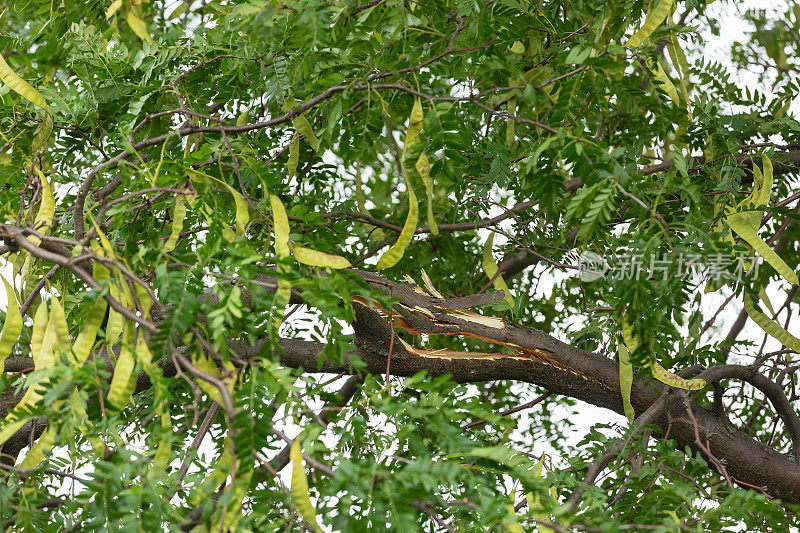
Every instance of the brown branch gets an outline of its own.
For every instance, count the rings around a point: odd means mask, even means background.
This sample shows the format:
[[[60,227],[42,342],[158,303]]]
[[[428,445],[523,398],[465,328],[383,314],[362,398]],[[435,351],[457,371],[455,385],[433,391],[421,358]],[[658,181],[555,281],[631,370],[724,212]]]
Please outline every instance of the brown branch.
[[[628,436],[618,440],[595,461],[589,466],[583,480],[583,485],[574,491],[567,500],[573,510],[577,507],[582,496],[588,488],[594,484],[598,476],[611,462],[616,457],[621,453],[632,438],[644,430],[646,425],[653,423],[667,408],[668,394],[662,394],[657,401],[650,406],[647,410],[635,419]]]
[[[773,174],[778,175],[796,171],[800,168],[800,151],[794,150],[790,151],[779,151],[774,153],[771,157],[773,164]],[[745,153],[722,157],[707,161],[705,156],[695,156],[688,158],[687,163],[695,165],[689,171],[694,172],[698,171],[705,167],[722,159],[729,159],[730,162],[737,165],[744,165],[748,170],[752,170],[753,158],[750,154]],[[674,160],[667,160],[660,163],[641,168],[640,172],[645,176],[672,169],[674,166]],[[566,182],[564,186],[567,191],[573,191],[583,186],[582,180],[578,177],[574,177]]]
[[[342,387],[338,394],[338,398],[335,403],[339,406],[343,406],[349,402],[357,392],[363,382],[363,376],[356,375],[350,377]],[[287,444],[268,464],[277,472],[281,470],[290,463],[290,454],[292,441]],[[311,343],[314,345],[305,345],[304,341],[290,342],[281,343],[285,350],[294,348],[303,351],[307,348],[311,348],[312,353],[316,347],[316,343]],[[317,417],[327,424],[329,420],[328,415],[328,410],[322,410]],[[245,353],[254,353],[254,352],[246,350]],[[240,346],[239,349],[248,348]]]
[[[73,210],[74,238],[81,241],[85,235],[83,215],[86,199],[97,177],[100,173],[137,153],[144,148],[160,145],[176,135],[180,137],[202,133],[235,134],[273,127],[287,123],[308,110],[340,93],[350,90],[355,91],[390,90],[401,91],[430,101],[451,102],[466,102],[475,104],[491,113],[503,116],[557,133],[555,129],[532,120],[497,112],[481,104],[478,100],[495,93],[515,89],[524,89],[528,86],[496,87],[477,93],[461,97],[440,96],[430,95],[399,83],[372,84],[368,83],[354,83],[356,84],[334,86],[301,103],[285,113],[269,120],[238,126],[201,126],[190,123],[183,124],[178,130],[131,144],[132,151],[124,150],[91,169],[77,191]],[[535,89],[542,88],[568,75],[572,75],[584,69],[580,68],[565,75],[532,87]]]
[[[552,395],[549,391],[531,401],[513,408],[496,413],[499,416],[506,416],[534,407]],[[475,421],[462,425],[462,430],[470,429],[470,428],[487,423],[488,420],[480,419]]]
[[[180,486],[184,478],[188,472],[190,460],[190,454],[192,450],[196,451],[202,442],[219,410],[219,403],[213,402],[205,416],[197,433],[190,446],[186,456],[181,464],[178,477],[173,487],[172,494],[176,492]]]
[[[423,369],[433,375],[449,375],[458,382],[479,382],[500,379],[513,379],[538,385],[553,393],[566,395],[623,414],[617,363],[607,357],[577,349],[539,331],[507,323],[499,329],[451,316],[430,305],[435,317],[421,333],[434,334],[451,331],[446,324],[457,325],[462,333],[491,338],[495,343],[518,345],[523,352],[518,355],[504,354],[472,354],[465,352],[455,355],[436,356],[434,351],[420,355],[408,352],[403,345],[395,346],[391,370],[395,376],[410,376]],[[694,423],[687,418],[684,405],[672,405],[652,422],[679,442],[680,448],[687,446],[704,454],[709,453],[724,461],[726,472],[742,486],[764,487],[766,492],[787,502],[800,502],[800,471],[793,456],[768,447],[730,424],[725,416],[691,403],[691,408],[702,438],[697,442]],[[385,317],[375,311],[356,303],[355,340],[356,354],[365,363],[369,372],[379,374],[384,373],[390,338],[390,329]],[[307,372],[351,372],[349,360],[336,364],[326,361],[321,368],[317,367],[317,356],[323,347],[318,344],[287,340],[282,342],[284,350],[280,360],[287,366],[302,368]],[[661,396],[659,390],[648,377],[633,381],[631,402],[636,413],[645,413]],[[404,299],[403,290],[391,282],[381,280],[392,285],[393,294]],[[421,317],[414,327],[425,327],[425,320]]]
[[[515,213],[532,207],[538,203],[538,200],[522,202],[512,207],[503,213],[489,219],[482,219],[472,222],[463,222],[442,224],[438,226],[439,232],[447,232],[470,231],[482,228],[487,228],[492,227],[505,220],[514,216]],[[402,227],[383,221],[372,216],[360,213],[346,213],[343,218],[363,222],[398,233],[402,232]],[[422,226],[415,229],[415,234],[426,234],[431,233],[431,228],[428,226]],[[323,218],[335,218],[343,214],[339,211],[323,215]]]
[[[32,243],[24,236],[24,232],[14,226],[0,225],[0,229],[6,233],[4,237],[12,239],[20,248],[26,249],[33,256],[70,270],[79,277],[91,288],[103,292],[103,287],[87,272],[77,265],[75,260],[46,250]],[[113,309],[128,319],[138,324],[151,334],[156,332],[156,327],[154,323],[136,314],[110,295],[109,291],[104,291],[103,297]]]
[[[800,459],[800,417],[786,396],[781,386],[757,371],[755,367],[735,365],[718,365],[701,373],[696,377],[706,380],[710,385],[725,379],[738,379],[748,383],[763,393],[770,401],[778,414],[783,421],[791,438],[793,454]]]

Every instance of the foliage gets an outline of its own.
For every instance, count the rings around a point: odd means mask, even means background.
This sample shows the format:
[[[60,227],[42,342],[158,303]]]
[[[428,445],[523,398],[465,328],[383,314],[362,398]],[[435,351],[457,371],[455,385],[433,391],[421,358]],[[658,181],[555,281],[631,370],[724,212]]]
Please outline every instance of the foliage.
[[[377,289],[360,271],[379,271],[393,281],[411,277],[432,296],[465,296],[495,287],[506,294],[480,312],[539,329],[624,363],[618,410],[635,422],[630,383],[653,376],[705,407],[713,402],[707,382],[667,371],[755,361],[780,391],[792,390],[798,346],[796,316],[800,232],[796,203],[799,125],[791,105],[798,94],[800,8],[743,13],[749,31],[729,50],[735,73],[705,55],[704,31],[719,32],[719,9],[700,1],[530,2],[507,0],[244,1],[91,0],[84,2],[14,1],[0,9],[0,196],[3,275],[9,301],[0,338],[1,443],[0,517],[11,530],[399,530],[749,530],[798,527],[795,506],[731,482],[711,460],[659,430],[579,425],[580,406],[569,396],[548,395],[522,416],[498,415],[546,392],[540,386],[500,378],[484,383],[459,383],[431,372],[390,378],[392,349],[424,342],[407,330],[393,333],[385,375],[370,370],[352,327],[361,303],[395,312],[399,295]],[[759,442],[783,453],[793,448],[791,431],[775,432],[781,409],[749,384],[724,397],[729,418]],[[781,349],[768,353],[749,342],[729,342],[707,309],[715,290],[739,304]],[[607,257],[673,258],[653,275],[581,281],[574,258],[588,252]],[[425,339],[426,349],[510,354],[511,346],[485,338],[432,335]],[[605,477],[584,487],[584,473],[621,436],[625,445]],[[684,276],[678,258],[722,265],[718,280]],[[311,362],[289,364],[290,339],[320,342]],[[736,74],[763,69],[765,82],[758,90],[740,87]],[[736,258],[748,267],[765,258],[755,273],[737,277]],[[326,365],[344,369],[358,380],[318,373]],[[773,307],[766,290],[787,300]]]

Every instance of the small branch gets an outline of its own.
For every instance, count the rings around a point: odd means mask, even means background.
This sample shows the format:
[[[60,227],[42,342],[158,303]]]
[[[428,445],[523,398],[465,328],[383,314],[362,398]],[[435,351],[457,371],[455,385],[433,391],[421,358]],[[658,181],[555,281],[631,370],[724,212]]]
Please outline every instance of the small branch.
[[[582,496],[588,488],[592,486],[601,472],[606,468],[617,455],[622,452],[629,441],[643,430],[645,425],[650,424],[662,414],[667,407],[668,393],[665,393],[644,412],[635,419],[631,427],[629,435],[625,438],[617,440],[613,445],[594,462],[588,468],[583,481],[583,486],[575,490],[570,496],[567,501],[573,510],[577,507]]]
[[[212,423],[218,412],[220,407],[218,403],[213,402],[208,411],[193,441],[190,446],[190,450],[197,450],[202,442]],[[177,491],[187,473],[189,468],[190,456],[190,452],[188,452],[182,463],[179,470],[179,474],[172,491],[173,495]]]
[[[494,414],[500,416],[507,416],[535,406],[542,402],[549,397],[552,396],[552,392],[546,392],[535,399],[531,401],[511,409],[499,412]],[[461,429],[464,430],[468,429],[487,423],[487,420],[481,419],[462,425]]]

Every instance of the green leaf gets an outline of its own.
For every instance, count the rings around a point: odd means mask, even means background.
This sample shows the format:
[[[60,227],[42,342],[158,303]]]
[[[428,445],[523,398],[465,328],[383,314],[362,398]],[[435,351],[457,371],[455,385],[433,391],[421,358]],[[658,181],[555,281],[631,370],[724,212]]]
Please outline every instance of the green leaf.
[[[296,260],[303,264],[316,267],[327,267],[335,269],[340,269],[349,268],[351,265],[350,261],[343,257],[337,255],[324,253],[307,248],[298,246],[292,246],[292,252]]]
[[[0,373],[4,372],[3,371],[5,359],[12,353],[13,348],[21,334],[23,322],[17,303],[16,297],[13,289],[3,276],[2,280],[6,290],[7,300],[7,307],[5,320],[0,335]]]
[[[495,288],[504,292],[505,296],[505,300],[512,309],[515,307],[515,302],[501,274],[498,273],[499,268],[493,257],[492,252],[493,239],[495,234],[492,232],[484,243],[482,261],[482,267],[487,276],[491,281]]]
[[[514,41],[511,47],[509,48],[511,52],[519,54],[523,54],[525,51],[525,46],[519,41]]]
[[[706,386],[706,381],[702,379],[685,379],[664,369],[657,361],[651,361],[651,369],[653,377],[659,381],[673,387],[688,390],[700,390]]]
[[[53,119],[48,107],[42,95],[27,82],[14,72],[7,63],[1,53],[0,55],[0,79],[12,90],[41,109],[45,111],[45,117],[40,125],[38,132],[32,144],[32,151],[35,155],[45,144],[49,138],[53,128]]]
[[[752,298],[746,295],[744,299],[744,307],[748,314],[763,330],[789,348],[796,351],[800,351],[800,339],[794,336],[757,308]]]
[[[656,361],[652,359],[650,366],[652,376],[659,381],[673,387],[688,390],[698,390],[706,387],[706,381],[701,379],[684,379],[668,371]],[[635,351],[638,346],[638,341],[632,334],[632,328],[625,321],[622,328],[624,341],[626,346],[630,352]]]
[[[782,276],[793,285],[798,285],[798,276],[766,243],[763,239],[761,239],[753,229],[751,223],[746,217],[746,213],[733,213],[727,216],[726,220],[730,228],[763,257],[765,261],[769,264]],[[760,221],[760,213],[758,217]]]
[[[170,235],[164,246],[164,250],[168,252],[172,251],[176,245],[183,229],[183,225],[187,210],[186,209],[186,197],[182,194],[178,194],[176,197],[174,206],[172,223]]]
[[[114,0],[110,6],[108,8],[105,15],[107,19],[110,19],[117,12],[120,7],[122,7],[122,0]]]
[[[455,454],[451,454],[447,457],[478,457],[488,459],[505,466],[511,469],[515,475],[517,479],[527,486],[532,485],[537,479],[541,478],[542,465],[533,462],[529,457],[514,450],[507,446],[501,445],[496,446],[476,447],[465,453]]]
[[[290,450],[290,457],[292,465],[292,476],[290,493],[300,513],[304,520],[314,527],[316,532],[322,531],[317,522],[315,510],[310,500],[308,483],[304,468],[301,447],[299,438],[295,438]]]
[[[673,83],[662,68],[660,61],[656,60],[651,66],[651,70],[654,76],[654,78],[662,87],[662,88],[669,97],[676,105],[680,105],[679,95],[677,90]]]
[[[635,412],[630,400],[633,378],[633,369],[630,360],[628,349],[624,342],[618,342],[619,371],[621,390],[621,394],[623,402],[624,412],[630,423],[633,423],[635,416]],[[623,323],[623,328],[631,329],[629,325]],[[631,335],[629,331],[628,336]]]
[[[122,342],[120,348],[120,353],[114,368],[112,379],[107,396],[107,403],[119,410],[123,409],[131,399],[135,386],[136,381],[135,368],[136,361],[134,353],[132,350],[134,331],[132,324],[126,324]]]
[[[149,33],[148,34],[146,23],[137,16],[131,8],[126,14],[126,21],[133,32],[142,40],[152,45],[153,44],[153,40]]]
[[[312,126],[308,120],[304,115],[298,115],[293,121],[294,126],[297,128],[298,133],[305,135],[306,140],[315,151],[318,150],[320,142],[314,133]]]
[[[289,237],[290,229],[287,215],[284,207],[279,197],[275,195],[270,195],[270,199],[273,219],[273,228],[275,239],[275,248],[278,277],[278,287],[274,297],[276,315],[275,324],[276,329],[279,328],[285,313],[285,307],[289,302],[291,295],[291,282],[279,274],[285,274],[289,271],[289,267],[284,261],[290,256]]]
[[[299,138],[295,135],[292,139],[290,143],[289,150],[289,156],[287,164],[287,181],[292,179],[295,175],[299,160]]]
[[[629,48],[635,48],[643,44],[668,16],[672,12],[675,0],[660,0],[657,6],[647,14],[645,21],[639,30],[631,36],[629,40],[622,46]]]
[[[418,201],[411,183],[405,170],[405,166],[401,164],[403,171],[403,177],[406,185],[409,202],[409,211],[400,235],[394,245],[382,255],[375,267],[378,270],[389,268],[397,264],[404,254],[406,248],[413,238],[418,222]],[[422,127],[423,115],[422,109],[419,99],[416,99],[410,115],[403,154],[403,159],[408,148],[419,141],[419,133]]]
[[[44,458],[44,454],[52,449],[55,444],[57,433],[57,429],[53,423],[50,423],[47,428],[28,452],[25,457],[17,467],[21,469],[31,469],[37,467]]]
[[[516,121],[508,116],[506,124],[506,146],[510,148],[513,144],[515,139],[515,127]],[[507,106],[507,115],[516,115],[516,96],[514,96],[508,100],[506,104]]]
[[[38,167],[33,167],[39,177],[42,188],[42,199],[34,221],[34,225],[40,233],[47,234],[52,223],[55,210],[55,200],[52,187],[48,180]],[[38,245],[40,241],[39,237],[31,235],[28,239]]]

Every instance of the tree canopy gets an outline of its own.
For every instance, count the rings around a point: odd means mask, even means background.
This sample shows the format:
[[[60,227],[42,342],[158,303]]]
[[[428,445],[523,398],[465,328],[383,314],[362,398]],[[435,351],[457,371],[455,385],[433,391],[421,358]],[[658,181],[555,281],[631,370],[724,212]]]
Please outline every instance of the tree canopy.
[[[7,302],[0,339],[0,516],[7,530],[276,531],[655,531],[786,530],[796,526],[800,491],[800,419],[797,402],[800,124],[794,102],[800,91],[800,7],[794,3],[764,10],[688,1],[350,0],[327,2],[300,0],[88,0],[84,2],[13,0],[0,6],[0,249]],[[737,32],[722,64],[710,55],[709,36]],[[620,414],[617,424],[586,420],[586,404]],[[734,11],[737,28],[720,25]],[[755,74],[758,88],[741,83]]]

